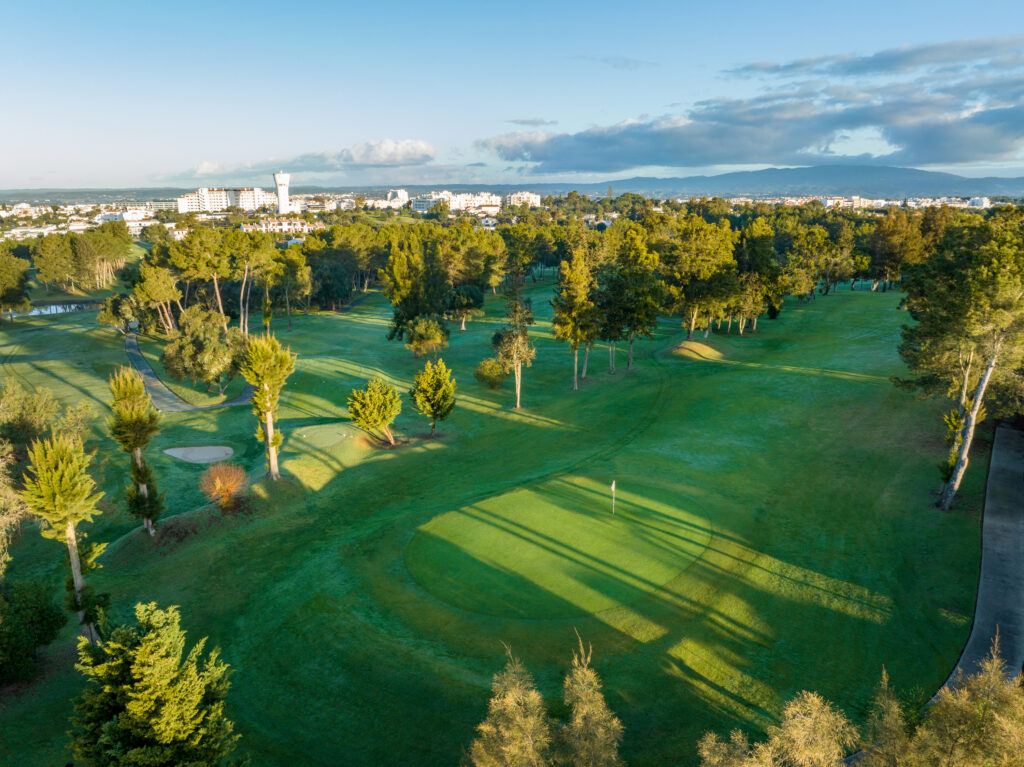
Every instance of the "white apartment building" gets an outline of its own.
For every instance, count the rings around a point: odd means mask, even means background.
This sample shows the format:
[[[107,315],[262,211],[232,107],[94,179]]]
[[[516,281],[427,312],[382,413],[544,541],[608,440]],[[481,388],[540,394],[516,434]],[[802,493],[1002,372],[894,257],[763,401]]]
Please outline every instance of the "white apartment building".
[[[429,192],[412,199],[412,210],[421,213],[428,212],[436,204],[443,201],[448,203],[451,212],[467,212],[479,215],[496,215],[500,212],[502,200],[500,196],[492,193],[483,192],[475,193],[453,193],[447,190]]]
[[[526,191],[518,191],[507,195],[506,200],[507,207],[518,207],[526,205],[532,208],[541,207],[541,195]]]
[[[177,209],[179,213],[198,213],[219,212],[234,206],[248,212],[264,207],[278,208],[278,197],[275,193],[267,192],[260,188],[225,189],[219,188],[200,188],[196,191],[177,198]]]
[[[430,192],[413,198],[411,202],[411,207],[414,212],[424,213],[429,212],[434,205],[440,202],[447,202],[452,209],[454,209],[452,205],[452,193],[446,190],[436,192]]]
[[[392,189],[387,192],[385,198],[370,199],[366,201],[367,205],[373,208],[380,209],[399,209],[405,206],[409,201],[409,195],[406,189]]]
[[[252,224],[242,224],[241,229],[246,232],[264,232],[285,234],[306,233],[326,228],[322,222],[315,222],[311,223],[301,219],[277,218],[271,218],[262,220]]]

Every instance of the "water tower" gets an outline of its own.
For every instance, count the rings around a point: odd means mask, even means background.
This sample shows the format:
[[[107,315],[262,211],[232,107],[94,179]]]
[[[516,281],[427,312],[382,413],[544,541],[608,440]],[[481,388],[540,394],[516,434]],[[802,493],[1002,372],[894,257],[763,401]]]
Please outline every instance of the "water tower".
[[[289,188],[290,174],[280,171],[272,175],[276,185],[278,201],[278,214],[285,214],[290,212],[289,193]]]

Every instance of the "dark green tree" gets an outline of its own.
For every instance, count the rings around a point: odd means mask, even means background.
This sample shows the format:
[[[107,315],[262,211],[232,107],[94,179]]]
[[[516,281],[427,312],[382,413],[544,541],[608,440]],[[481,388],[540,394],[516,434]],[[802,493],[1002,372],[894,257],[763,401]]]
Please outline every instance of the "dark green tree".
[[[589,346],[597,336],[599,329],[599,319],[594,300],[594,278],[582,252],[576,251],[571,262],[563,261],[560,266],[556,294],[551,303],[554,310],[552,324],[555,339],[568,343],[573,356],[573,391],[578,390],[578,349],[583,345],[589,352]]]
[[[45,584],[34,581],[0,581],[0,685],[29,679],[35,671],[35,653],[38,648],[53,641],[67,621],[67,616],[53,598],[51,590]]]
[[[72,744],[76,757],[91,765],[108,765],[168,767],[179,765],[210,767],[224,764],[239,738],[225,712],[230,670],[216,647],[204,658],[205,638],[199,640],[188,653],[177,607],[161,610],[153,603],[135,605],[136,625],[116,627],[105,642],[96,646],[80,640],[78,670],[86,677],[87,686],[76,705],[72,721]]]
[[[143,522],[144,527],[151,536],[155,535],[155,523],[164,509],[164,498],[157,488],[143,452],[160,430],[160,417],[153,405],[140,374],[134,368],[122,366],[110,377],[109,384],[112,396],[111,406],[112,414],[109,425],[111,435],[125,453],[131,455],[131,473],[133,481],[128,490],[129,511]]]

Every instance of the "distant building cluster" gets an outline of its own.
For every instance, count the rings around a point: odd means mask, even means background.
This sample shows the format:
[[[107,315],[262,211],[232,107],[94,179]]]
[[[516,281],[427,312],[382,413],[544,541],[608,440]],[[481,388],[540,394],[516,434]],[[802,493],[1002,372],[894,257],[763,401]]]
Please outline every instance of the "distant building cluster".
[[[246,232],[258,232],[288,234],[308,233],[326,228],[322,222],[309,222],[299,218],[266,218],[253,223],[242,224],[241,229]]]
[[[507,207],[520,207],[524,205],[533,208],[537,208],[541,206],[541,195],[526,191],[518,191],[507,195],[506,200]]]
[[[401,209],[409,202],[410,198],[408,192],[404,189],[392,189],[387,192],[384,198],[367,199],[365,204],[370,207],[378,209]]]
[[[411,199],[411,207],[414,212],[424,213],[428,212],[437,204],[443,202],[447,203],[451,212],[464,212],[473,214],[494,216],[500,212],[502,205],[502,199],[499,195],[485,192],[473,193],[453,193],[447,190],[428,192]]]

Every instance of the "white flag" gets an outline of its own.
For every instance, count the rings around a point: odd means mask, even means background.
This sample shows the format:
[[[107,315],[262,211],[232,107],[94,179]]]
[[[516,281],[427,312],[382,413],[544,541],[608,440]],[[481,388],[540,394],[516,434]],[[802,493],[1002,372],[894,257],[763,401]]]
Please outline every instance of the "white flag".
[[[614,492],[616,488],[616,483],[614,479],[611,485],[611,489],[613,493]]]

